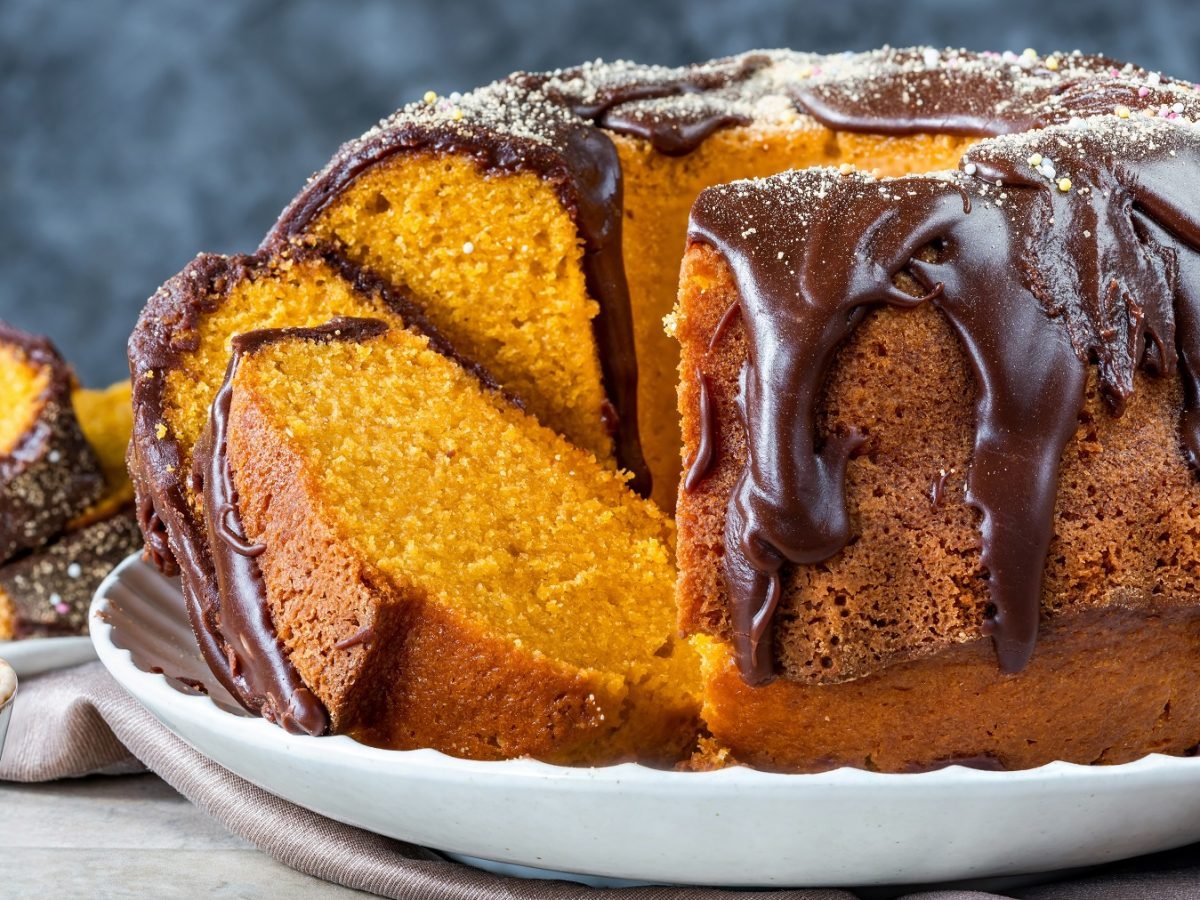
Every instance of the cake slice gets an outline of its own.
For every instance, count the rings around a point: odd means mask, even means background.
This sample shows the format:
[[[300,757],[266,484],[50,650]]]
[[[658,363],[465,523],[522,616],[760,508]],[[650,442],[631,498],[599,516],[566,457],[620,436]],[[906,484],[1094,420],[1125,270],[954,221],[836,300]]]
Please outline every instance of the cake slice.
[[[888,180],[820,168],[710,189],[695,204],[674,326],[683,349],[680,402],[689,467],[678,509],[682,625],[702,646],[706,680],[704,717],[718,745],[738,760],[766,768],[806,771],[846,764],[899,772],[953,762],[1017,769],[1056,760],[1116,763],[1154,752],[1187,753],[1200,737],[1200,704],[1189,686],[1200,673],[1196,478],[1200,289],[1200,239],[1194,173],[1200,164],[1200,144],[1190,123],[1114,115],[978,143],[956,170]]]
[[[137,551],[142,541],[133,512],[133,490],[124,462],[131,429],[130,384],[126,381],[101,390],[78,389],[72,394],[73,407],[82,433],[95,454],[104,478],[104,490],[100,497],[65,524],[64,531],[36,550],[25,552],[0,567],[0,640],[78,635],[87,633],[87,612],[96,587],[118,562]]]
[[[234,335],[259,328],[317,325],[339,315],[371,316],[401,324],[422,321],[403,296],[388,289],[347,264],[310,247],[291,249],[279,256],[229,257],[202,254],[162,287],[147,303],[131,336],[128,347],[132,384],[133,432],[127,457],[136,495],[136,511],[147,554],[167,574],[183,573],[182,586],[191,623],[207,663],[229,691],[239,693],[223,650],[210,637],[220,605],[201,503],[193,475],[194,447],[208,420],[209,410],[224,376]]]
[[[242,694],[269,716],[313,731],[324,708],[332,729],[380,746],[401,749],[431,747],[458,756],[488,760],[526,756],[563,763],[600,763],[632,758],[669,764],[687,754],[697,735],[696,658],[676,636],[671,522],[650,503],[631,494],[621,477],[537,422],[419,333],[373,320],[342,319],[320,328],[261,331],[235,338],[233,364],[196,457],[221,603],[216,640],[232,655]]]
[[[132,430],[132,414],[131,383],[126,380],[101,389],[81,388],[74,393],[72,399],[77,418],[85,438],[94,451],[104,479],[104,490],[99,499],[68,524],[68,528],[77,528],[109,517],[121,510],[132,509],[134,492],[126,464],[126,457]]]
[[[0,564],[20,553],[44,544],[103,495],[104,481],[98,460],[82,432],[71,402],[75,381],[72,371],[49,341],[0,323],[0,396],[3,400],[3,411],[0,415]]]

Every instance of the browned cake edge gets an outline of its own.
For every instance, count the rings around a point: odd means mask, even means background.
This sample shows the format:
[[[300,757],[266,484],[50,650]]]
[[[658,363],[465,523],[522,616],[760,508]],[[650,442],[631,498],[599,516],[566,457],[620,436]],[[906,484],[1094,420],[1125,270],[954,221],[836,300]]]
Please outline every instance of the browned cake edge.
[[[317,259],[334,268],[358,291],[373,298],[407,325],[426,331],[438,347],[448,346],[406,298],[322,247],[288,247],[285,256],[277,258],[265,252],[252,256],[200,255],[150,297],[129,339],[128,352],[132,384],[133,424],[128,460],[139,527],[144,535],[146,556],[166,575],[180,574],[190,620],[205,658],[222,684],[235,696],[242,695],[229,670],[227,655],[214,637],[221,632],[217,614],[220,604],[211,554],[206,533],[188,498],[192,475],[183,464],[185,453],[166,425],[165,396],[167,373],[185,365],[188,354],[197,349],[197,328],[202,318],[220,308],[235,283],[270,276],[278,259],[300,262]],[[491,383],[485,371],[464,360],[464,366]]]
[[[1191,754],[1200,736],[1200,698],[1192,688],[1200,674],[1200,608],[1146,610],[1095,610],[1044,625],[1037,655],[1018,677],[1000,673],[990,641],[983,638],[947,649],[936,656],[894,665],[876,674],[838,685],[810,685],[780,678],[761,688],[746,685],[731,658],[717,652],[706,668],[706,701],[703,715],[716,742],[738,762],[765,769],[804,772],[851,766],[885,772],[916,772],[956,763],[975,767],[1013,770],[1035,767],[1056,760],[1085,764],[1120,764],[1152,753]]]

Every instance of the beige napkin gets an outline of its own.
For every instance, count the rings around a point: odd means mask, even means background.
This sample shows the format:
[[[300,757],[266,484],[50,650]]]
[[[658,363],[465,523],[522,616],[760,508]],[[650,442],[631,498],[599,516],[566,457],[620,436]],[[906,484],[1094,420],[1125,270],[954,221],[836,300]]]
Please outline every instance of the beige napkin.
[[[111,679],[97,663],[23,682],[16,703],[8,743],[0,760],[0,780],[33,782],[95,774],[120,774],[150,769],[219,822],[277,860],[306,874],[345,886],[403,900],[491,900],[563,900],[568,897],[607,900],[727,900],[770,897],[791,900],[856,900],[851,892],[825,889],[752,892],[683,887],[632,888],[601,891],[566,882],[507,879],[451,862],[430,851],[338,823],[268,794],[198,754],[166,729]],[[1142,897],[1175,900],[1200,897],[1200,845],[1102,869],[1087,877],[1023,889],[1003,896],[1028,900],[1123,900]],[[864,897],[904,896],[905,900],[1003,900],[1002,895],[975,891],[937,890],[914,893],[874,891]]]

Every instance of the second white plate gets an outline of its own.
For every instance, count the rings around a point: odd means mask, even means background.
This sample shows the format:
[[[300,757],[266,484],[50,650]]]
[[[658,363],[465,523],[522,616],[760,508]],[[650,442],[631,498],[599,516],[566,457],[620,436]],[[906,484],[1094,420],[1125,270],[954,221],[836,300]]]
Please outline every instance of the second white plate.
[[[111,674],[169,728],[206,756],[265,790],[339,821],[446,852],[507,864],[636,881],[740,886],[852,886],[923,883],[1014,875],[1091,865],[1200,841],[1200,759],[1153,756],[1122,766],[1090,767],[1059,763],[1021,772],[990,772],[952,767],[924,774],[890,775],[847,769],[811,775],[783,775],[738,768],[702,773],[667,772],[630,764],[593,769],[560,767],[526,760],[483,762],[459,760],[431,750],[400,752],[374,749],[342,736],[319,738],[293,736],[261,720],[224,712],[208,697],[181,693],[159,675],[140,670],[117,643],[107,617],[116,614],[186,679],[206,673],[187,626],[177,585],[132,557],[101,585],[92,609],[92,636],[101,658]]]
[[[79,665],[97,658],[93,643],[88,636],[75,637],[33,638],[17,641],[0,641],[0,658],[9,662],[20,678],[27,678],[54,670]]]

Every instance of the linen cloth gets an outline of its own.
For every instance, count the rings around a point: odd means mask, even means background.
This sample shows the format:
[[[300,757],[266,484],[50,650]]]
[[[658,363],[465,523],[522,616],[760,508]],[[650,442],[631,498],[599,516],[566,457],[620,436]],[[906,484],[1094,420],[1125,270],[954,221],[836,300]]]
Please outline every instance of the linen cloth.
[[[197,753],[158,722],[108,675],[98,662],[24,681],[17,697],[9,736],[0,761],[0,780],[37,782],[99,774],[118,775],[149,769],[230,830],[284,864],[316,878],[399,900],[574,900],[841,900],[1103,900],[1200,898],[1200,844],[1106,867],[1070,878],[1002,893],[956,890],[873,889],[860,894],[831,889],[736,891],[694,887],[649,887],[600,890],[569,882],[513,879],[490,874],[446,859],[432,851],[343,825],[267,793]]]

